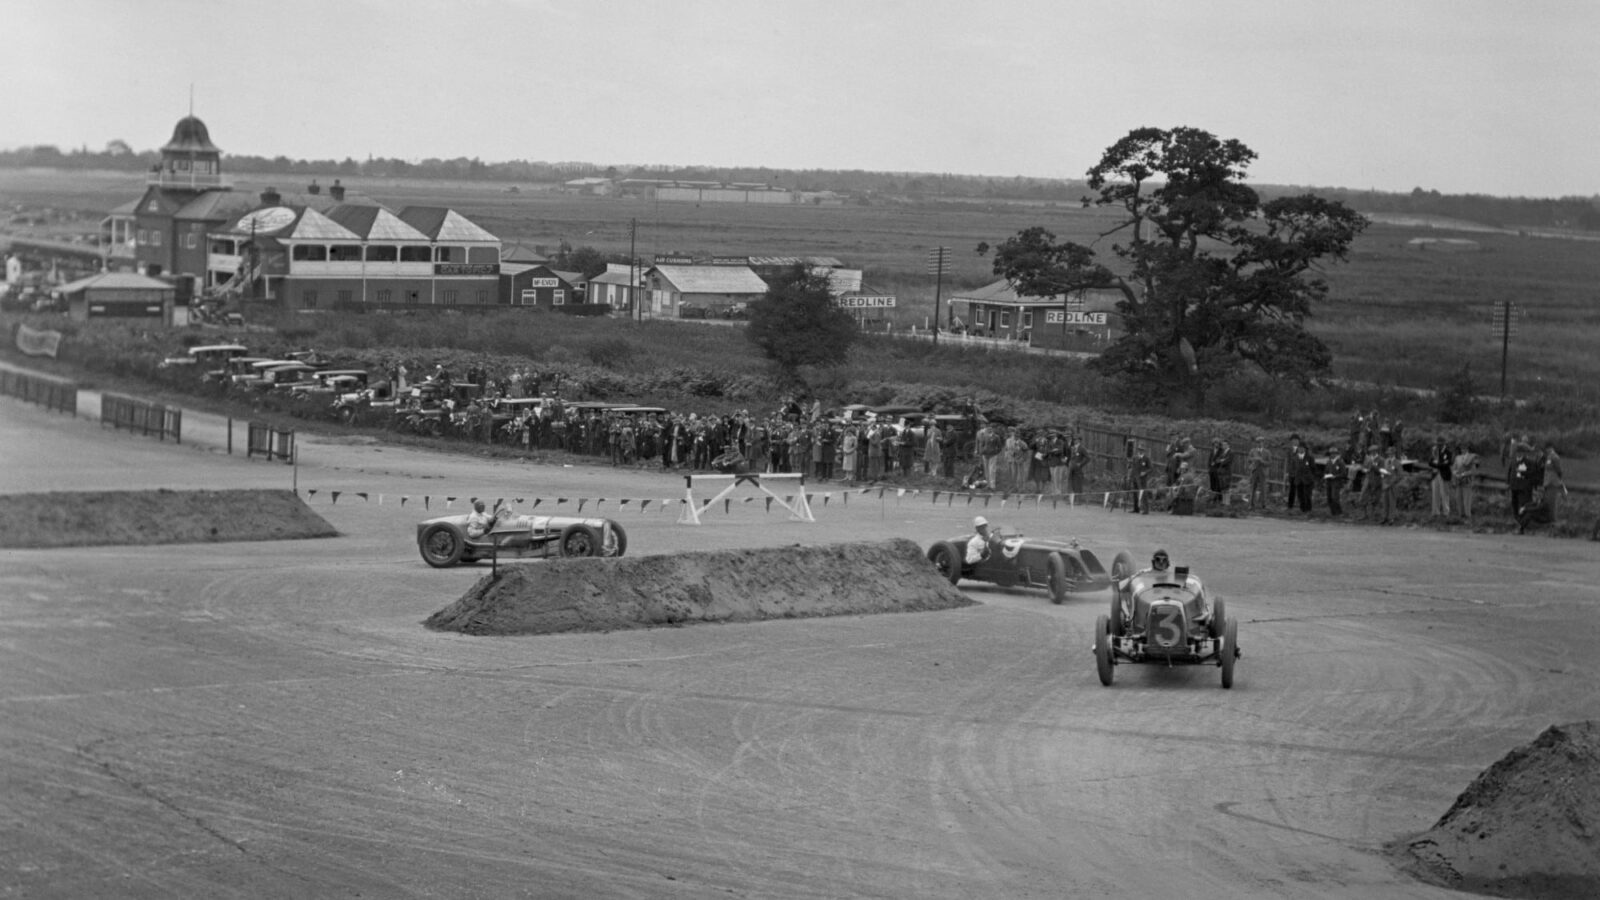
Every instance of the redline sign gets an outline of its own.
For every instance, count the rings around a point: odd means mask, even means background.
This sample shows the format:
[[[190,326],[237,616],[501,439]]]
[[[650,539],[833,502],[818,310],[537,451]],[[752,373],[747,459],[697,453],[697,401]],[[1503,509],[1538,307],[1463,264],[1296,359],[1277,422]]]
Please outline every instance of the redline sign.
[[[834,306],[846,309],[863,309],[896,308],[896,297],[891,295],[845,295],[833,299]]]
[[[1076,325],[1106,325],[1108,321],[1107,314],[1102,312],[1091,313],[1077,312],[1064,312],[1060,310],[1045,310],[1045,324],[1050,325],[1058,325],[1063,324],[1063,316],[1065,324]]]

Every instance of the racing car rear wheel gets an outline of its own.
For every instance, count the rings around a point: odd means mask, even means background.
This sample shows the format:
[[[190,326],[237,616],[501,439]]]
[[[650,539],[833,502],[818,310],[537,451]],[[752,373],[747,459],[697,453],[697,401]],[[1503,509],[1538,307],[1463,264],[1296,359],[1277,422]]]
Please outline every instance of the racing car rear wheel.
[[[1114,676],[1108,616],[1102,615],[1096,620],[1095,631],[1094,652],[1096,660],[1096,667],[1100,682],[1105,686],[1112,686]]]
[[[1222,636],[1224,632],[1224,624],[1226,619],[1224,599],[1219,597],[1213,603],[1211,618],[1208,623],[1208,632],[1210,637],[1214,639]]]
[[[1053,604],[1060,605],[1066,601],[1069,588],[1066,563],[1060,553],[1052,553],[1048,559],[1048,586]]]
[[[590,557],[599,555],[603,549],[601,539],[596,529],[581,523],[575,523],[563,529],[559,541],[561,555],[567,557]]]
[[[1235,664],[1238,657],[1237,638],[1237,621],[1230,619],[1225,623],[1223,642],[1221,666],[1221,681],[1223,689],[1230,689],[1233,685]]]
[[[464,536],[453,526],[447,523],[437,523],[430,526],[424,531],[420,541],[421,555],[429,565],[438,568],[451,567],[459,564],[465,548]]]
[[[927,557],[934,565],[941,575],[953,585],[960,581],[963,556],[953,543],[947,541],[935,543],[927,552]]]

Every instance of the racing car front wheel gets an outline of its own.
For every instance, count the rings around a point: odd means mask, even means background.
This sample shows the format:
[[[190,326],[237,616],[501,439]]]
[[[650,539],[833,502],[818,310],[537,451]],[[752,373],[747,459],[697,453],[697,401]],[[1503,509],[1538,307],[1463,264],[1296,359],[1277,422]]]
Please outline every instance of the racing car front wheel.
[[[958,583],[961,577],[961,569],[963,556],[953,543],[947,541],[934,544],[927,552],[927,557],[934,565],[941,576],[946,578],[953,585]]]
[[[1112,653],[1108,619],[1107,615],[1100,615],[1096,621],[1095,630],[1094,651],[1098,676],[1103,686],[1111,686],[1114,678]]]
[[[461,533],[454,527],[446,523],[436,523],[425,530],[420,541],[421,552],[424,559],[430,566],[437,568],[451,567],[459,564],[465,548],[465,542]]]
[[[591,557],[599,555],[602,551],[602,543],[598,532],[590,526],[578,522],[566,527],[561,534],[559,544],[562,557]]]
[[[1063,604],[1067,598],[1069,587],[1067,576],[1067,565],[1060,553],[1052,553],[1048,559],[1048,585],[1052,603],[1058,605]]]
[[[1223,689],[1229,689],[1233,686],[1234,678],[1234,668],[1239,654],[1237,644],[1237,621],[1229,618],[1224,625],[1224,632],[1221,665],[1221,681]]]
[[[1213,603],[1211,617],[1207,624],[1209,636],[1214,639],[1223,636],[1226,617],[1226,608],[1224,598],[1218,597]]]

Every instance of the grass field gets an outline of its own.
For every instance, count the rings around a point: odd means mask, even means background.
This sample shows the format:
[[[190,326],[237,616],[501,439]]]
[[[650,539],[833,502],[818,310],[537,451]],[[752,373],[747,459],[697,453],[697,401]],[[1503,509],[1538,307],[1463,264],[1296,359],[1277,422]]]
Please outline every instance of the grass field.
[[[1327,268],[1334,298],[1318,309],[1310,327],[1334,349],[1336,377],[1370,386],[1379,398],[1412,389],[1438,389],[1466,364],[1482,393],[1498,394],[1501,374],[1501,338],[1489,323],[1493,305],[1509,299],[1523,311],[1509,346],[1507,380],[1510,397],[1548,407],[1555,418],[1596,420],[1600,394],[1600,245],[1593,241],[1375,224],[1357,241],[1349,263]],[[953,266],[944,283],[944,296],[994,280],[987,260],[974,252],[979,241],[996,242],[1027,226],[1042,225],[1065,237],[1110,249],[1114,213],[1070,204],[1029,204],[967,200],[917,205],[890,203],[829,208],[672,203],[565,195],[539,185],[520,185],[514,194],[503,184],[341,177],[347,187],[393,208],[414,204],[451,206],[506,240],[554,248],[561,242],[627,255],[632,231],[639,254],[828,255],[864,270],[867,285],[896,294],[901,304],[892,314],[901,325],[920,324],[933,312],[934,282],[926,270],[927,252],[938,245],[953,248]],[[142,179],[118,173],[0,170],[0,203],[87,211],[81,226],[143,192]],[[891,366],[900,380],[936,375],[953,364],[949,356],[906,354]],[[305,186],[231,172],[235,190],[255,193],[272,184],[290,199]],[[1418,249],[1407,242],[1418,237],[1470,237],[1477,249],[1453,252]],[[1359,402],[1307,398],[1296,407]],[[1019,376],[1033,381],[1055,377],[1043,372]]]

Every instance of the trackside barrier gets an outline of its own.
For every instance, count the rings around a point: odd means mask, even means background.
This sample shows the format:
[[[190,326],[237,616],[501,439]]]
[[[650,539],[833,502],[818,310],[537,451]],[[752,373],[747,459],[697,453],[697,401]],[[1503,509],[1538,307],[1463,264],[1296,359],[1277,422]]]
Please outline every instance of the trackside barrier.
[[[147,436],[153,434],[163,441],[170,435],[177,443],[181,443],[182,409],[115,394],[102,394],[101,425],[109,424],[118,429],[127,428]]]
[[[767,495],[769,508],[772,502],[776,502],[790,513],[790,518],[806,522],[816,522],[806,495],[804,475],[799,473],[785,474],[738,473],[734,474],[685,475],[685,499],[677,524],[702,525],[700,515],[720,500],[724,500],[742,484],[751,485]],[[694,498],[694,485],[696,481],[707,483],[726,482],[726,486],[711,499],[701,502]],[[797,483],[796,493],[791,495],[778,495],[763,482],[784,481]]]
[[[17,397],[26,401],[41,405],[50,410],[70,413],[76,416],[78,387],[75,382],[7,369],[0,368],[0,394]]]
[[[276,429],[266,423],[248,422],[247,458],[252,458],[258,454],[264,455],[267,460],[280,459],[287,463],[293,463],[295,454],[295,431]]]

